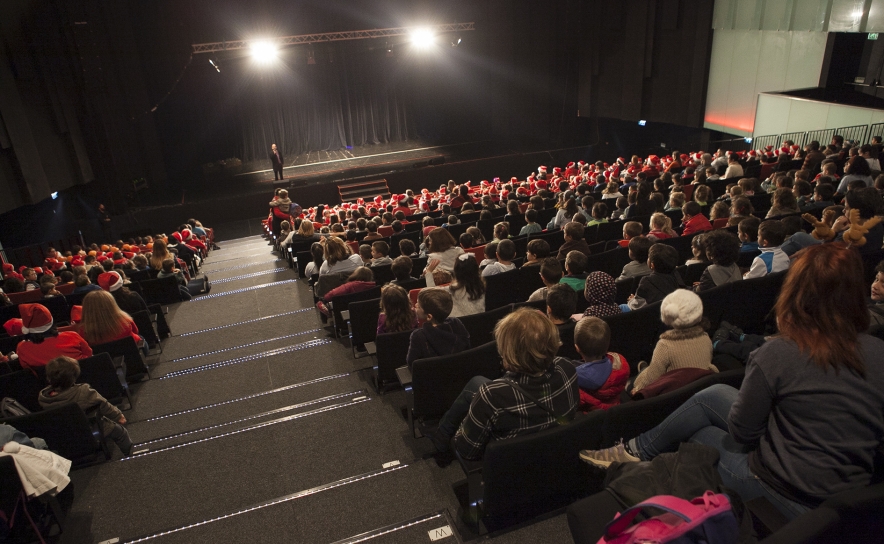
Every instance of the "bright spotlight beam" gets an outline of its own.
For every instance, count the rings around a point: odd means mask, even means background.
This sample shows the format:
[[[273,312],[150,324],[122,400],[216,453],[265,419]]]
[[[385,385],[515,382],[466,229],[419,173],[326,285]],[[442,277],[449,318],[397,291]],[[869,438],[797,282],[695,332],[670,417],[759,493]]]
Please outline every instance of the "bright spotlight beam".
[[[414,46],[423,49],[428,48],[434,44],[435,40],[435,36],[430,28],[420,27],[411,31],[411,41]]]
[[[270,42],[264,41],[256,41],[251,44],[250,47],[253,58],[257,61],[263,64],[269,63],[276,59],[278,52],[276,45]]]

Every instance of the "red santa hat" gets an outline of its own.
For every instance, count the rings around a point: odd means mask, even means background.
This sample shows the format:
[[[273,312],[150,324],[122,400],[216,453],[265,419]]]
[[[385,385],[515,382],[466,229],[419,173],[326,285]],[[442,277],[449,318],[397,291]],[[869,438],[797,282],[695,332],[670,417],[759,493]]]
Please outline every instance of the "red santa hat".
[[[48,269],[54,271],[60,270],[60,269],[64,268],[64,263],[60,262],[55,258],[47,258],[44,263],[44,266]]]
[[[569,162],[566,166],[566,168],[574,168],[575,166],[575,162],[571,161],[573,162]]]
[[[492,186],[489,191],[489,194],[495,196],[499,194],[499,192],[496,186]]]
[[[5,322],[3,326],[9,336],[18,336],[22,335],[22,331],[23,323],[21,318],[12,318]]]
[[[656,155],[650,155],[648,158],[648,162],[651,164],[656,165],[660,163],[660,158]]]
[[[553,173],[554,175],[558,175],[561,174],[562,170],[560,167],[554,167],[553,169]]]
[[[193,236],[192,232],[188,229],[185,229],[181,231],[181,235],[184,241],[185,240],[190,240]]]
[[[24,270],[28,268],[28,266],[26,265],[21,265],[18,269],[18,271],[20,274],[23,273]]]
[[[71,260],[71,266],[75,267],[80,266],[84,266],[85,262],[80,258],[76,257]]]
[[[543,165],[542,165],[537,168],[539,173],[547,173],[547,167]]]
[[[123,256],[127,259],[131,259],[134,258],[135,254],[134,252],[124,252],[126,251],[122,252]]]
[[[100,263],[101,263],[109,258],[103,255],[101,255],[96,258],[96,260]]]
[[[20,304],[19,309],[22,319],[22,334],[38,333],[38,334],[47,332],[53,326],[53,320],[51,314],[47,308],[40,304]]]
[[[748,153],[749,156],[754,158],[757,157],[758,153],[756,150],[750,150]]]
[[[33,267],[34,271],[39,275],[41,275],[45,273],[43,268],[41,267]]]
[[[181,242],[182,240],[182,235],[178,232],[176,231],[171,234],[171,237],[175,239],[177,242]]]
[[[622,157],[618,157],[616,161],[617,163],[622,164],[626,164],[626,159]]]
[[[383,201],[383,199],[381,195],[377,195],[373,200],[376,205],[380,206]]]
[[[100,287],[106,291],[113,292],[119,289],[123,286],[123,280],[117,271],[113,271],[103,273],[98,276],[98,283]]]
[[[9,273],[14,272],[15,268],[13,267],[15,266],[10,263],[4,263],[2,266],[2,272],[5,274]]]
[[[521,187],[521,186],[517,188],[516,192],[520,195],[528,195],[528,191],[525,187]]]
[[[364,206],[365,202],[364,198],[357,198],[357,204],[360,206]]]

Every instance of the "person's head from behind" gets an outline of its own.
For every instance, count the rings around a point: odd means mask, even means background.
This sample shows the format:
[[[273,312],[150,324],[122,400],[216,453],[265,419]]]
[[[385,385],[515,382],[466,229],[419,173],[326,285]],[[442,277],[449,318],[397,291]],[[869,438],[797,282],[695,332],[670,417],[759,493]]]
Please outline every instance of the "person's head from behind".
[[[542,261],[540,271],[540,275],[545,285],[549,286],[554,285],[559,283],[563,276],[563,270],[560,261],[553,257],[548,257]]]
[[[576,311],[577,299],[577,293],[568,285],[559,283],[548,288],[546,298],[548,316],[553,320],[559,322],[567,322]]]
[[[623,226],[623,239],[628,240],[641,235],[643,231],[643,227],[641,223],[636,221],[627,221]]]
[[[373,282],[374,278],[372,270],[368,267],[363,266],[355,269],[350,275],[347,280],[349,282],[357,281],[362,282]]]
[[[648,259],[648,253],[652,245],[651,240],[645,236],[640,235],[630,239],[628,246],[629,256],[631,260],[641,263],[645,263]]]
[[[575,346],[582,359],[587,362],[598,361],[605,358],[609,348],[611,336],[611,331],[609,325],[603,320],[594,316],[589,316],[581,319],[577,322],[574,331],[574,340]]]
[[[373,253],[371,244],[363,244],[358,247],[359,254],[364,263],[370,262],[373,258],[372,253]]]
[[[415,244],[412,240],[407,238],[404,238],[399,241],[399,247],[401,255],[409,257],[416,252]]]
[[[671,231],[671,219],[663,213],[658,212],[651,215],[650,225],[651,229],[657,231],[664,232]]]
[[[731,266],[738,260],[740,251],[740,241],[738,237],[730,231],[723,229],[719,229],[704,235],[704,243],[708,260],[717,265],[727,267]]]
[[[556,326],[542,313],[535,309],[522,308],[501,319],[495,327],[494,334],[504,369],[514,372],[537,376],[547,371],[552,363],[561,344]]]
[[[78,361],[70,357],[64,356],[59,356],[49,361],[46,366],[46,378],[52,388],[59,391],[68,389],[73,386],[80,375],[80,367]]]
[[[684,329],[696,326],[700,324],[703,318],[703,306],[702,301],[698,295],[692,291],[687,289],[677,289],[664,298],[661,304],[660,311],[660,317],[662,322],[667,326],[676,329]]]
[[[814,194],[813,198],[815,202],[831,202],[833,197],[835,193],[835,188],[832,184],[826,183],[819,183],[814,189]]]
[[[674,247],[665,244],[659,243],[651,246],[648,252],[648,266],[653,272],[661,274],[672,274],[678,265],[678,261],[679,257],[678,252]]]
[[[844,200],[846,207],[845,213],[849,210],[857,209],[862,219],[870,219],[875,216],[884,213],[884,200],[879,192],[873,187],[850,190]]]
[[[584,231],[585,229],[583,225],[575,221],[571,221],[565,225],[564,229],[564,236],[565,240],[570,241],[578,241],[583,240],[584,236]]]
[[[324,248],[322,244],[318,242],[314,242],[311,246],[310,250],[312,258],[312,262],[318,265],[322,264],[324,257]]]
[[[583,253],[576,250],[572,250],[567,254],[566,259],[565,268],[569,275],[575,276],[584,274],[588,263],[588,257]]]
[[[441,324],[447,319],[451,312],[453,307],[453,301],[451,295],[448,290],[440,288],[428,288],[423,290],[419,293],[415,311],[418,319],[429,322],[434,325]]]
[[[413,268],[413,263],[410,257],[403,255],[401,255],[392,261],[391,267],[391,271],[397,281],[404,281],[410,279]]]
[[[538,211],[530,207],[525,213],[525,218],[527,222],[531,224],[536,223],[538,216]]]
[[[415,316],[408,296],[408,292],[402,287],[394,284],[387,284],[381,289],[380,309],[386,316],[386,331],[391,332],[402,331],[411,329],[413,325]]]
[[[592,210],[592,217],[596,220],[600,220],[606,218],[608,214],[608,209],[607,205],[603,202],[598,202],[593,205]]]
[[[751,216],[741,220],[738,224],[738,235],[740,240],[744,243],[757,241],[758,237],[758,232],[761,221],[758,217]]]
[[[378,229],[378,224],[374,221],[368,221],[366,224],[366,228],[367,232],[371,235],[376,234]]]
[[[437,227],[430,232],[427,237],[428,241],[427,248],[429,253],[443,252],[456,246],[457,242],[447,229]]]
[[[683,207],[685,203],[685,197],[684,193],[677,192],[673,192],[670,196],[669,201],[669,205],[671,209],[679,209]]]
[[[174,267],[174,261],[172,258],[168,258],[163,260],[162,265],[163,272],[169,274],[169,273],[173,273]]]
[[[383,258],[388,256],[390,251],[389,245],[384,241],[377,241],[372,243],[371,248],[371,254],[372,258],[376,259]]]
[[[782,287],[774,309],[781,335],[795,343],[800,351],[825,370],[833,368],[836,374],[844,367],[865,377],[865,367],[856,336],[869,328],[869,313],[865,305],[866,290],[863,274],[863,265],[859,253],[839,242],[809,246],[795,255]]]
[[[497,256],[497,247],[499,242],[492,242],[487,244],[486,245],[484,251],[484,255],[486,259],[496,260]]]
[[[768,220],[761,223],[758,230],[758,242],[760,247],[776,247],[782,245],[786,237],[786,229],[781,221],[773,220]]]
[[[468,249],[474,246],[474,240],[472,234],[465,232],[460,235],[459,240],[459,246],[465,249]]]
[[[688,221],[694,217],[701,214],[701,207],[696,201],[686,202],[682,208],[683,220]]]
[[[496,253],[498,261],[507,263],[511,262],[514,257],[515,259],[516,251],[515,245],[510,239],[504,239],[498,244]]]
[[[539,261],[544,259],[550,255],[551,251],[549,243],[545,240],[541,239],[532,239],[527,245],[527,256],[530,261]]]

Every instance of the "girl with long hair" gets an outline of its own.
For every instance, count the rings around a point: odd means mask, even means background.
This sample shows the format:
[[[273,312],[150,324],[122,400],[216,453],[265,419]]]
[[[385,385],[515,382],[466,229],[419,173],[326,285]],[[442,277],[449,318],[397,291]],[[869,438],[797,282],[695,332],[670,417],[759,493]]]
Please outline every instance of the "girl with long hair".
[[[452,273],[452,282],[445,288],[450,292],[453,303],[453,307],[449,317],[460,317],[485,312],[485,281],[481,274],[478,262],[472,253],[464,253],[457,258]],[[431,261],[428,266],[428,272],[426,279],[428,287],[436,287],[432,272],[438,265],[438,261]]]
[[[380,306],[381,312],[378,319],[377,328],[377,334],[390,333],[410,330],[416,328],[418,323],[409,298],[407,291],[399,285],[387,284],[381,290]]]
[[[839,242],[811,246],[797,254],[787,274],[774,309],[780,333],[750,353],[740,390],[721,383],[700,391],[656,427],[632,439],[603,450],[582,450],[579,457],[593,465],[607,467],[614,461],[625,462],[649,461],[663,452],[675,451],[682,442],[700,443],[715,448],[721,454],[718,469],[725,486],[736,491],[744,502],[763,496],[789,519],[814,508],[834,495],[868,487],[873,477],[876,451],[884,438],[884,342],[863,332],[869,327],[863,266],[859,253]]]
[[[174,258],[168,250],[165,242],[161,239],[157,239],[153,244],[153,246],[149,262],[150,267],[155,270],[162,270],[162,265],[163,261],[169,258]]]
[[[130,335],[138,345],[144,345],[144,340],[138,333],[137,327],[129,314],[120,310],[112,295],[108,292],[103,290],[97,290],[89,293],[83,298],[82,313],[82,319],[78,325],[80,335],[92,346],[103,344],[121,339]]]

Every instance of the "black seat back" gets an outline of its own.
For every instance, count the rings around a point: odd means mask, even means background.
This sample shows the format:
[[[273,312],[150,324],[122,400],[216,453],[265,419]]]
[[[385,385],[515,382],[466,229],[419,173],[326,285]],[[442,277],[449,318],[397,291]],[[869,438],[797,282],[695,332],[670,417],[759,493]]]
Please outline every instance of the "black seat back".
[[[623,267],[631,261],[628,248],[622,247],[618,247],[612,250],[597,254],[590,255],[588,258],[586,272],[601,271],[607,273],[616,279],[621,274]]]
[[[678,251],[679,257],[679,261],[683,262],[689,259],[693,258],[691,243],[693,235],[688,236],[682,236],[674,237],[659,241],[661,243],[673,247]]]
[[[139,335],[143,337],[148,344],[150,348],[154,348],[159,345],[160,340],[153,326],[149,312],[144,310],[130,314],[138,330]]]
[[[93,389],[112,403],[116,403],[126,397],[126,386],[122,383],[112,359],[108,353],[99,353],[88,358],[79,361],[80,373],[77,383],[89,384]]]
[[[46,307],[52,315],[53,319],[56,324],[70,322],[70,307],[64,296],[53,296],[55,297],[45,298],[40,300],[39,303]]]
[[[543,239],[549,244],[551,253],[553,256],[557,253],[559,249],[565,243],[563,230],[555,230],[551,231],[538,233],[528,235],[528,243],[536,239]]]
[[[786,273],[786,271],[767,275],[763,277],[729,283],[700,293],[700,297],[704,306],[704,314],[710,324],[710,330],[715,331],[719,326],[721,321],[727,321],[732,325],[739,327],[748,333],[761,334],[765,333],[765,320],[775,304]]]
[[[31,411],[39,411],[41,408],[38,401],[39,392],[46,386],[45,380],[40,379],[28,370],[21,370],[11,373],[0,375],[0,399],[7,397],[13,398]]]
[[[39,437],[45,440],[49,449],[70,460],[75,464],[102,452],[101,446],[92,425],[83,410],[75,403],[65,403],[30,414],[0,420],[31,437]]]
[[[631,374],[636,374],[637,365],[641,360],[650,361],[657,339],[664,328],[660,319],[660,309],[661,301],[633,311],[613,316],[602,317],[608,323],[611,330],[611,339],[609,351],[615,352],[625,357],[631,368]]]
[[[494,340],[493,334],[494,328],[498,321],[507,315],[512,311],[512,307],[508,305],[478,314],[475,314],[458,318],[462,323],[470,335],[470,342],[472,347],[478,347]]]
[[[127,336],[124,338],[103,344],[92,346],[93,353],[108,353],[112,359],[121,356],[124,358],[126,369],[126,378],[129,382],[141,380],[144,376],[148,374],[148,370],[145,364],[140,350],[131,336]]]
[[[140,285],[142,289],[142,296],[147,304],[172,304],[182,301],[178,280],[176,276],[168,276],[168,277],[142,281]]]
[[[491,342],[456,354],[417,360],[412,364],[412,390],[414,397],[413,411],[416,418],[433,418],[440,417],[446,412],[461,393],[465,385],[475,376],[484,376],[490,379],[498,378],[502,373],[500,360],[495,342]]]
[[[357,301],[350,302],[348,308],[350,315],[350,340],[353,345],[358,346],[375,341],[380,307],[380,298],[367,300]]]
[[[558,326],[561,345],[557,353],[557,356],[566,358],[577,361],[581,360],[581,356],[577,351],[575,346],[574,337],[575,328],[577,323],[573,321],[568,321],[570,322]]]
[[[400,332],[377,335],[375,340],[377,364],[376,373],[376,383],[378,390],[392,383],[397,383],[396,368],[406,365],[406,359],[410,343],[410,337],[413,331],[409,330]]]
[[[334,297],[329,302],[332,308],[335,322],[339,330],[346,331],[346,322],[342,317],[341,313],[348,310],[350,303],[380,298],[381,290],[380,286],[362,291]]]

